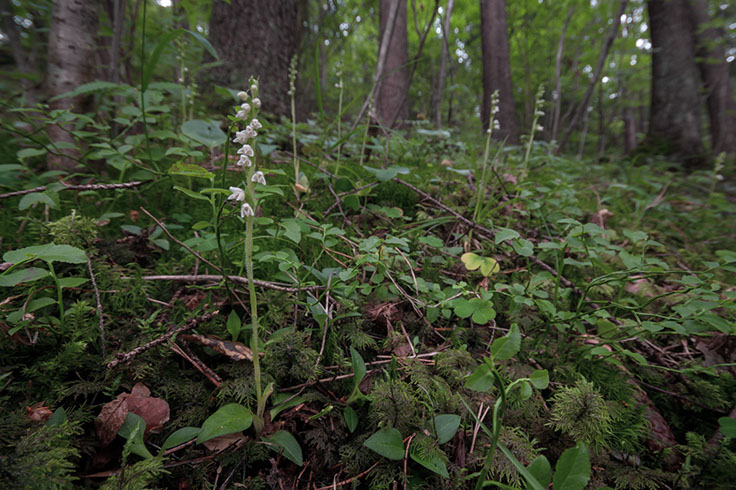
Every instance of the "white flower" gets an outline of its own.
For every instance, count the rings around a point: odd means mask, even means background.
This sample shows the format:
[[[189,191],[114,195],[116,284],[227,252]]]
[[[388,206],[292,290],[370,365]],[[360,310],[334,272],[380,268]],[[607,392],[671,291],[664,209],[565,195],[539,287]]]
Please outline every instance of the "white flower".
[[[244,103],[241,105],[241,109],[247,113],[248,113],[251,111],[251,107],[248,103]]]
[[[252,163],[249,157],[245,155],[241,155],[239,161],[238,159],[237,165],[241,166],[250,167]]]
[[[494,115],[500,111],[500,108],[497,106],[493,106],[492,110],[492,114],[494,114]]]
[[[262,128],[262,124],[256,119],[254,119],[250,122],[249,126],[255,130]]]
[[[259,171],[255,172],[251,179],[254,182],[266,185],[266,181],[264,175],[262,171]]]
[[[248,96],[248,95],[245,91],[241,91],[237,93],[237,96],[243,101],[247,100]]]
[[[244,144],[247,142],[248,138],[248,133],[245,131],[240,131],[236,132],[236,137],[233,141],[233,143]]]
[[[246,202],[245,201],[241,207],[241,211],[240,212],[241,218],[245,218],[247,216],[254,216],[254,212],[251,206]]]
[[[253,101],[254,108],[255,107],[260,109],[261,105],[261,102],[259,98],[254,98]]]
[[[257,137],[257,133],[249,124],[244,130],[245,135],[247,139],[251,139]]]
[[[544,116],[545,113],[541,110],[537,109],[535,112],[535,116],[541,117]]]
[[[252,157],[254,156],[254,152],[251,146],[246,144],[236,152],[238,153],[236,154],[243,155],[248,157]]]
[[[257,93],[258,89],[258,87],[256,83],[253,83],[250,88],[250,89],[252,93]]]
[[[536,131],[541,131],[543,130],[543,126],[541,125],[537,125],[536,127]]]
[[[496,130],[500,130],[500,124],[498,120],[494,120],[493,125],[494,129]]]
[[[245,199],[245,194],[244,190],[238,187],[229,187],[229,191],[233,193],[228,197],[228,201],[229,200],[235,199],[237,201],[244,201]]]
[[[492,133],[492,129],[490,128],[489,127],[486,131],[487,134],[491,134]],[[495,124],[494,125],[495,127]]]
[[[248,117],[248,113],[241,109],[236,114],[236,118],[243,120],[244,120]]]

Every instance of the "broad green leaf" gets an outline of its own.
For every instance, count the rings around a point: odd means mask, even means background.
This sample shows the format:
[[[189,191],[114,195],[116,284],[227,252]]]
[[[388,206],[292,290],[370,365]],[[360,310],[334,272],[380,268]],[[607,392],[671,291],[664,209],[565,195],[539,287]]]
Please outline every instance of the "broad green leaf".
[[[410,455],[413,460],[428,469],[441,476],[445,478],[449,478],[449,474],[445,463],[440,457],[436,455],[432,455],[432,457],[428,458],[414,452],[415,451],[410,451]]]
[[[354,379],[356,386],[362,381],[365,376],[367,371],[365,363],[363,359],[360,355],[355,349],[351,347],[350,349],[352,365],[354,373]]]
[[[515,239],[520,237],[519,233],[514,230],[506,228],[499,228],[494,238],[495,244],[499,244],[502,242]]]
[[[451,440],[455,435],[461,423],[461,416],[454,414],[441,414],[434,417],[432,429],[436,436],[439,444],[443,444]]]
[[[484,324],[495,318],[496,313],[492,306],[491,302],[489,301],[478,298],[473,298],[469,300],[461,298],[453,301],[452,303],[455,314],[461,318],[467,318],[471,316],[474,322],[480,324]]]
[[[404,456],[404,449],[402,436],[398,430],[394,428],[381,429],[364,442],[365,446],[382,456],[392,460],[401,460]]]
[[[476,270],[480,268],[481,272],[484,276],[489,276],[494,273],[499,272],[500,268],[496,260],[492,258],[481,257],[473,253],[466,253],[461,256],[462,263],[464,263],[467,270]]]
[[[184,193],[185,194],[190,197],[198,200],[209,201],[209,199],[199,193],[192,191],[188,189],[177,186],[174,186],[173,188]]]
[[[284,235],[296,244],[299,244],[301,240],[301,228],[299,223],[294,219],[283,220],[280,224],[285,230]]]
[[[45,425],[50,426],[56,426],[60,425],[67,420],[67,413],[63,407],[59,407],[52,415],[47,421]]]
[[[170,435],[165,441],[161,448],[162,452],[181,445],[194,439],[201,433],[202,429],[197,427],[184,427],[179,429]]]
[[[197,444],[200,444],[216,437],[242,431],[247,429],[251,426],[253,419],[253,414],[249,409],[242,405],[233,403],[224,406],[219,409],[207,419],[205,421],[202,426],[202,430],[197,439]]]
[[[499,339],[495,340],[491,346],[490,351],[491,354],[495,360],[507,360],[514,356],[519,351],[521,343],[521,335],[517,325],[514,324],[507,335]]]
[[[74,288],[79,286],[89,281],[90,280],[86,278],[72,277],[64,278],[59,279],[59,283],[62,288]]]
[[[303,459],[301,447],[292,434],[285,430],[280,430],[268,437],[262,437],[263,440],[276,446],[278,448],[270,447],[280,453],[279,448],[282,450],[285,457],[299,466],[303,466]]]
[[[537,370],[533,372],[530,376],[530,381],[537,389],[541,390],[546,389],[549,385],[549,372],[545,369],[543,370]]]
[[[118,432],[119,435],[129,441],[129,447],[131,452],[144,458],[148,459],[153,457],[146,447],[143,441],[143,437],[146,425],[145,420],[140,416],[133,413],[127,413],[126,418]]]
[[[578,443],[576,447],[565,450],[556,464],[554,478],[554,489],[577,490],[583,490],[590,479],[590,474],[591,468],[588,449],[584,443]]]
[[[29,268],[23,269],[4,274],[0,276],[0,287],[11,287],[21,283],[30,282],[50,276],[49,270],[39,268],[31,267]]]
[[[376,176],[377,179],[381,182],[389,181],[395,177],[399,174],[408,174],[411,172],[408,168],[397,166],[393,166],[383,169],[378,169],[366,166],[363,167],[363,168]]]
[[[53,304],[55,304],[58,302],[54,299],[49,297],[42,297],[40,298],[34,299],[29,302],[25,309],[26,312],[32,312]]]
[[[86,263],[86,255],[84,251],[78,248],[68,245],[58,245],[52,243],[48,244],[32,246],[7,252],[3,256],[4,261],[13,263],[17,263],[32,259],[40,259],[49,262],[59,262],[79,264]]]
[[[168,173],[171,175],[177,175],[189,177],[210,179],[214,177],[214,174],[205,169],[201,166],[184,162],[177,162],[172,165]]]
[[[520,396],[522,400],[526,400],[530,398],[532,396],[533,392],[531,385],[526,381],[521,381],[520,384]]]
[[[52,198],[47,194],[43,192],[35,192],[24,195],[19,202],[18,207],[19,210],[25,210],[37,203],[48,205],[52,209],[56,207],[56,204]]]
[[[357,413],[352,407],[346,406],[343,411],[343,415],[345,420],[346,425],[350,433],[353,433],[357,427],[359,420]]]
[[[226,327],[228,332],[231,336],[233,341],[237,341],[242,325],[241,320],[235,310],[232,310],[229,315],[227,320]]]
[[[718,419],[718,420],[722,434],[728,438],[736,438],[736,420],[728,417],[722,417]]]
[[[227,135],[221,130],[217,122],[201,120],[190,120],[181,125],[181,132],[188,137],[210,148],[220,145],[225,143]]]
[[[489,366],[485,364],[482,364],[474,370],[472,374],[467,377],[465,383],[466,388],[476,391],[483,392],[489,391],[494,386],[494,379]]]
[[[540,455],[532,461],[532,462],[527,468],[528,472],[545,488],[547,488],[552,479],[552,468],[546,456]],[[527,488],[532,488],[528,484]]]
[[[32,157],[45,155],[47,153],[47,149],[25,148],[18,151],[16,155],[18,159],[22,161],[27,158],[32,158]]]

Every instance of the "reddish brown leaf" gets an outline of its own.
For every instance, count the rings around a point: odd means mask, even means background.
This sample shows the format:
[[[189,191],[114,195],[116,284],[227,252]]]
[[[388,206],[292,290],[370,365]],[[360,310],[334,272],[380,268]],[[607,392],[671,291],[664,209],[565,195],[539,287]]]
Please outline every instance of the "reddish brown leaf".
[[[108,445],[114,439],[123,423],[128,413],[127,394],[121,394],[114,400],[104,405],[98,417],[95,421],[97,435],[103,447]]]
[[[144,398],[140,398],[133,396],[129,396],[127,400],[129,412],[133,413],[142,417],[146,423],[145,433],[147,434],[160,428],[169,420],[170,414],[170,409],[168,403],[163,399],[152,397]]]
[[[43,401],[31,406],[26,406],[27,417],[34,422],[44,422],[48,420],[54,413],[47,407],[45,406]]]
[[[253,355],[252,351],[250,348],[239,342],[226,341],[213,336],[189,335],[180,335],[179,338],[192,342],[195,342],[211,348],[216,351],[229,357],[234,360],[239,361],[247,360],[252,361]]]

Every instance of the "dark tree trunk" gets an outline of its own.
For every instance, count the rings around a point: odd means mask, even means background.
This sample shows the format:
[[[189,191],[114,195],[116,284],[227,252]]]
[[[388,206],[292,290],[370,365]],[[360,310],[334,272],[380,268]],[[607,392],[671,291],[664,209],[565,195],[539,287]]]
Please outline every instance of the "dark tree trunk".
[[[705,0],[689,0],[692,16],[696,24],[695,33],[697,62],[706,92],[706,102],[710,124],[710,131],[712,142],[712,147],[714,154],[725,152],[731,154],[736,154],[736,113],[732,113],[734,104],[729,81],[729,71],[721,41],[724,37],[713,27],[709,27],[710,20]]]
[[[93,81],[96,72],[95,59],[96,39],[98,23],[97,7],[99,3],[95,0],[56,0],[53,7],[50,28],[48,54],[47,93],[50,98],[66,93],[81,85]],[[58,99],[50,103],[51,109],[71,109],[75,112],[82,113],[88,110],[89,99],[83,96],[72,99],[68,98]],[[50,154],[47,158],[47,166],[51,168],[71,170],[75,167],[77,162],[70,158]],[[72,136],[57,125],[53,125],[47,130],[50,141],[57,143],[61,142],[74,143]],[[73,150],[63,150],[68,154],[73,155]]]
[[[444,87],[446,76],[447,61],[449,53],[449,41],[451,16],[454,5],[454,0],[448,0],[445,15],[442,24],[442,33],[443,35],[439,70],[437,88],[434,101],[434,113],[435,125],[438,129],[442,127],[442,104]]]
[[[513,144],[518,142],[518,136],[514,110],[506,13],[506,0],[481,0],[480,4],[481,16],[481,33],[483,64],[483,101],[481,115],[481,125],[484,131],[488,128],[490,117],[490,108],[491,96],[494,91],[499,90],[499,111],[497,117],[500,124],[500,130],[493,133],[497,139],[504,139]]]
[[[699,86],[699,78],[695,60],[695,44],[693,34],[693,24],[686,0],[648,0],[648,8],[653,46],[652,63],[652,83],[649,130],[645,141],[647,145],[658,152],[680,161],[690,167],[703,163],[703,147],[700,127],[699,112],[700,100],[698,92]]]
[[[409,118],[409,109],[408,98],[409,84],[407,15],[407,9],[406,0],[380,0],[379,13],[379,53],[384,42],[386,42],[385,60],[381,72],[376,95],[376,113],[378,120],[382,125],[389,126],[394,122],[398,123]],[[389,20],[393,20],[393,25],[389,25]],[[387,32],[389,36],[384,36]]]
[[[247,89],[250,75],[259,79],[259,91],[264,111],[277,115],[290,115],[289,83],[288,72],[291,59],[297,51],[300,39],[300,31],[298,23],[298,2],[291,0],[230,0],[229,4],[222,0],[217,0],[213,3],[209,29],[211,43],[224,63],[210,71],[209,78],[216,83],[237,90]]]
[[[556,152],[558,154],[563,150],[569,139],[573,131],[582,117],[584,112],[588,110],[588,105],[596,85],[599,81],[600,75],[613,43],[616,37],[621,22],[621,18],[624,13],[629,0],[620,0],[619,10],[612,19],[610,30],[601,50],[595,70],[581,102],[580,102],[571,122],[566,131],[562,137]]]

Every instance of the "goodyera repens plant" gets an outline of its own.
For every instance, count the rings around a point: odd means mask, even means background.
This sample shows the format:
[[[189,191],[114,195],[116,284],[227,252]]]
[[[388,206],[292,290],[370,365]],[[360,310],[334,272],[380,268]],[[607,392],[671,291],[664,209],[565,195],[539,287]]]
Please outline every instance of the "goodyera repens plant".
[[[253,362],[257,407],[253,422],[256,434],[260,435],[264,425],[263,416],[265,412],[266,401],[271,390],[270,386],[264,391],[261,384],[260,353],[260,346],[256,295],[253,270],[253,234],[255,215],[258,199],[256,191],[256,184],[266,184],[263,172],[256,169],[256,153],[254,149],[259,130],[262,126],[257,117],[262,104],[258,96],[258,82],[251,77],[249,93],[241,90],[238,95],[242,102],[235,116],[234,126],[247,122],[244,129],[236,132],[232,143],[243,145],[237,150],[238,158],[237,165],[243,168],[244,178],[244,187],[229,187],[231,194],[228,199],[240,203],[240,216],[245,222],[246,227],[243,263],[247,273],[252,324],[251,348],[253,353]]]

